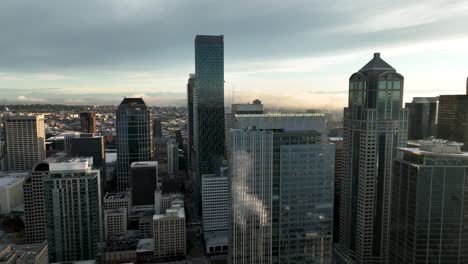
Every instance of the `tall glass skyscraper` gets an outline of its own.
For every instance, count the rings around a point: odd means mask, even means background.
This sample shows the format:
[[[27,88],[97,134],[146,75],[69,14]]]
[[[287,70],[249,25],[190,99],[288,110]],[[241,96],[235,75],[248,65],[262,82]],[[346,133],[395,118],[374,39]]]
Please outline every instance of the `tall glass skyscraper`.
[[[117,187],[119,191],[125,191],[131,187],[130,167],[131,163],[141,161],[150,161],[154,160],[153,149],[152,120],[151,113],[142,98],[125,98],[119,106],[116,115],[117,149]]]
[[[468,263],[468,153],[459,151],[462,144],[437,140],[421,141],[419,148],[400,148],[404,155],[395,161],[392,183],[392,201],[389,254],[389,264],[445,263],[443,264]]]
[[[193,125],[194,121],[193,110],[193,95],[195,83],[195,75],[190,73],[187,85],[187,101],[188,123],[188,167],[191,171],[193,170],[194,160],[194,136]]]
[[[244,128],[231,130],[230,187],[229,247],[231,263],[332,263],[333,202],[334,146],[323,141],[321,133],[311,130],[296,130],[287,114],[281,123],[280,116],[271,116],[271,122],[265,122],[268,115],[259,115],[258,124],[261,129]],[[315,119],[320,119],[320,116],[305,115],[300,118],[301,120],[308,119],[313,124]],[[271,129],[265,124],[272,124]],[[277,126],[283,124],[282,128]]]
[[[437,97],[414,97],[411,103],[406,103],[404,108],[407,108],[409,112],[408,131],[408,140],[414,140],[425,139],[436,136],[436,126],[437,104]]]
[[[193,123],[194,143],[196,159],[196,176],[197,176],[195,189],[198,199],[200,194],[201,182],[201,175],[216,173],[224,161],[225,146],[224,115],[224,36],[211,36],[197,35],[195,39],[195,87],[193,93]]]
[[[396,148],[406,146],[408,111],[402,108],[403,88],[404,80],[403,76],[381,58],[379,53],[375,53],[374,58],[361,69],[349,78],[349,99],[348,106],[344,111],[344,162],[345,174],[342,180],[341,193],[340,228],[339,246],[337,248],[338,255],[346,261],[350,260],[359,263],[387,263],[387,254],[392,166],[392,160],[397,157]]]

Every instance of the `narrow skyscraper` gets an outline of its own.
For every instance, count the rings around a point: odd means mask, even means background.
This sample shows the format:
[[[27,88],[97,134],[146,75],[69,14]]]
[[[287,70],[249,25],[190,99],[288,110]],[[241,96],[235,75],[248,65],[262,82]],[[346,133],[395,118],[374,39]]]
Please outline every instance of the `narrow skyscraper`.
[[[30,116],[25,116],[6,113],[3,117],[4,135],[6,147],[5,150],[5,157],[7,170],[15,171],[30,170],[38,162],[46,158],[44,115]]]
[[[116,116],[117,148],[117,187],[119,191],[125,191],[131,187],[130,168],[131,163],[141,161],[153,161],[153,150],[152,119],[150,110],[145,103],[142,98],[125,98],[121,103],[118,108]]]
[[[361,69],[349,78],[349,99],[348,106],[344,111],[344,140],[343,144],[345,173],[341,188],[340,235],[337,253],[343,260],[351,260],[359,264],[370,263],[386,263],[387,259],[388,233],[389,225],[391,180],[393,159],[397,157],[395,148],[406,146],[408,113],[406,109],[402,109],[402,102],[404,77],[382,59],[379,53],[375,53],[374,58]]]
[[[187,101],[188,123],[188,167],[191,171],[194,169],[193,166],[195,162],[194,159],[195,154],[194,153],[194,133],[193,128],[194,130],[193,101],[193,95],[195,83],[195,75],[190,73],[187,85]]]
[[[200,204],[201,175],[206,174],[216,173],[223,163],[225,151],[224,110],[224,36],[213,36],[197,35],[195,39],[195,88],[193,92],[193,122],[194,144],[196,156],[196,185],[195,190],[198,201]]]

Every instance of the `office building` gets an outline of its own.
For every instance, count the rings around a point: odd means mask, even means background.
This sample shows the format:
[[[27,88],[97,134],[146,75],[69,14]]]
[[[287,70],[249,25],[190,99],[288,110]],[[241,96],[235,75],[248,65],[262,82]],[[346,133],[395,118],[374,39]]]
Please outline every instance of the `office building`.
[[[107,264],[135,263],[136,263],[136,250],[139,239],[138,237],[129,237],[125,236],[120,238],[109,240],[106,241],[103,249],[102,258],[103,262]]]
[[[85,113],[80,113],[81,131],[81,132],[86,133],[91,133],[94,135],[96,135],[96,116],[94,112],[83,112]]]
[[[155,214],[162,214],[168,209],[169,209],[175,205],[178,205],[183,206],[184,202],[184,195],[181,193],[164,191],[164,187],[163,189],[155,192]]]
[[[208,174],[204,174],[202,177],[202,204],[203,226],[204,233],[220,231],[228,231],[228,175]]]
[[[415,264],[424,263],[468,263],[468,213],[468,159],[468,152],[461,152],[461,144],[439,140],[421,141],[420,148],[398,148],[404,155],[395,160],[392,182],[392,194],[389,257],[388,263],[402,264],[409,263]]]
[[[467,93],[464,95],[440,95],[439,98],[437,113],[437,138],[464,143],[463,150],[468,151],[468,77],[467,79],[467,88],[466,86]]]
[[[104,235],[106,240],[108,240],[125,235],[127,232],[127,208],[118,208],[120,209],[104,210]]]
[[[187,116],[188,122],[188,167],[192,172],[193,168],[192,167],[194,163],[194,135],[193,128],[194,118],[193,113],[194,115],[193,108],[193,95],[195,83],[195,74],[189,74],[189,78],[187,84],[187,112],[188,118]]]
[[[32,244],[18,245],[12,244],[0,246],[0,263],[11,264],[48,264],[48,249],[47,242],[41,242],[43,243]]]
[[[181,256],[186,256],[186,234],[185,217],[184,208],[178,206],[166,210],[165,214],[157,214],[153,216],[153,223],[154,255],[155,258],[161,258]]]
[[[168,165],[167,165],[169,177],[172,179],[176,179],[174,178],[178,175],[179,165],[179,154],[178,147],[176,143],[168,143],[167,146],[167,161]]]
[[[379,53],[375,53],[373,59],[357,72],[352,75],[349,80],[349,97],[348,106],[344,110],[344,134],[343,143],[345,175],[342,180],[341,187],[340,230],[339,244],[336,248],[336,252],[342,261],[353,261],[357,263],[386,263],[387,255],[390,203],[390,191],[393,159],[397,157],[396,148],[407,146],[408,113],[406,109],[402,109],[404,77],[381,58]]]
[[[132,185],[131,189],[132,197],[132,206],[149,205],[154,205],[154,192],[157,188],[158,176],[158,161],[146,161],[144,162],[133,162],[131,165],[131,171]]]
[[[201,188],[201,175],[206,174],[215,173],[221,166],[223,162],[225,153],[224,111],[224,36],[211,36],[197,35],[195,39],[195,84],[193,94],[193,122],[194,144],[196,156],[196,180],[194,184],[195,199],[201,204],[200,194]]]
[[[146,214],[146,215],[140,217],[138,225],[139,235],[140,238],[152,238],[153,234],[153,217],[154,213],[153,215],[151,211],[151,214]]]
[[[131,208],[132,200],[129,192],[119,192],[117,193],[106,193],[103,200],[103,210],[112,210],[121,208],[125,208],[127,211],[127,213],[129,213]]]
[[[3,215],[9,214],[10,212],[18,206],[24,204],[24,196],[23,185],[25,180],[29,175],[29,171],[17,172],[0,172],[0,214]]]
[[[31,116],[23,116],[6,113],[3,117],[4,136],[6,145],[5,152],[5,158],[7,170],[16,171],[31,170],[34,164],[46,158],[45,140],[44,117],[43,115]]]
[[[339,241],[339,228],[341,193],[341,182],[344,175],[343,152],[343,138],[333,137],[328,139],[331,144],[332,142],[335,146],[335,155],[334,188],[334,217],[333,225],[334,223],[333,236],[333,242],[336,243]]]
[[[116,115],[117,147],[117,187],[119,191],[125,191],[131,187],[130,166],[132,162],[147,161],[154,161],[153,150],[152,120],[151,113],[142,98],[124,98],[118,108]]]
[[[414,97],[411,103],[406,103],[405,108],[409,110],[408,123],[408,140],[414,140],[425,139],[436,136],[436,123],[435,125],[437,110],[437,97]]]
[[[325,115],[320,113],[291,113],[285,114],[270,113],[266,114],[239,114],[235,115],[234,128],[245,128],[254,127],[259,130],[266,129],[283,129],[289,131],[315,131],[319,132],[323,140],[327,140],[327,132],[325,119]]]
[[[93,165],[97,168],[105,168],[105,153],[104,140],[103,136],[95,136],[89,133],[81,133],[78,137],[74,137],[69,139],[69,153],[73,156],[93,157]]]
[[[47,235],[47,239],[49,248],[49,262],[63,262],[95,259],[98,252],[98,243],[103,240],[101,235],[102,227],[101,221],[102,217],[100,185],[100,171],[92,168],[92,157],[87,158],[65,157],[61,160],[48,163],[49,169],[49,173],[44,179],[44,189]]]
[[[233,115],[240,114],[263,114],[264,112],[264,106],[259,99],[255,99],[252,103],[242,104],[232,104],[231,109],[232,109],[232,113]]]
[[[334,145],[324,142],[319,131],[323,131],[325,127],[314,126],[315,116],[302,116],[301,119],[310,119],[298,123],[311,125],[316,128],[312,130],[300,130],[305,126],[291,127],[291,114],[286,114],[281,121],[279,115],[271,115],[271,121],[263,115],[258,115],[257,123],[251,116],[245,128],[231,130],[230,187],[229,248],[231,263],[331,263],[332,255],[333,207]]]

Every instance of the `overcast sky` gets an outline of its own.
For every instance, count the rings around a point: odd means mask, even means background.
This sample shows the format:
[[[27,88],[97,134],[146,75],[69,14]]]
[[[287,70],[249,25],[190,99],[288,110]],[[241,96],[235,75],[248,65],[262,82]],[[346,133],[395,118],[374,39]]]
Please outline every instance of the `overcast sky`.
[[[250,101],[256,98],[262,99],[267,106],[296,106],[306,108],[326,107],[341,108],[347,104],[348,77],[370,60],[374,52],[381,52],[383,58],[405,77],[405,101],[410,101],[412,97],[464,93],[468,71],[468,0],[366,0],[326,1],[304,0],[252,0],[248,1],[194,0],[86,0],[75,1],[55,0],[28,1],[23,0],[0,0],[0,103],[16,103],[118,104],[124,96],[143,96],[150,105],[184,105],[186,101],[186,84],[189,73],[194,72],[194,37],[198,34],[225,35],[225,103]]]

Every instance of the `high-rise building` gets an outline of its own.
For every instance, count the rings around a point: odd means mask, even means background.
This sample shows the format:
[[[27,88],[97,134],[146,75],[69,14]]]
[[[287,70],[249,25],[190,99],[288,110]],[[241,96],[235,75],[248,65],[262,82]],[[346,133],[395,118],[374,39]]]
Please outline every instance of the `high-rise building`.
[[[59,262],[74,261],[95,259],[98,252],[98,243],[103,240],[101,236],[102,226],[101,222],[102,216],[100,185],[100,171],[92,168],[92,157],[86,158],[67,157],[59,161],[48,163],[49,173],[44,179],[44,189],[47,235],[49,250],[49,262]]]
[[[440,95],[439,98],[437,113],[437,138],[439,138],[464,143],[463,150],[468,151],[468,77],[467,79],[467,93],[464,95]]]
[[[81,128],[81,132],[86,133],[91,133],[94,135],[96,135],[96,116],[94,112],[82,112],[84,113],[80,113]]]
[[[168,172],[169,176],[173,179],[174,178],[178,175],[179,165],[179,156],[178,145],[175,143],[168,143],[167,146],[167,160]]]
[[[205,174],[202,177],[202,191],[203,229],[205,233],[221,231],[227,232],[228,228],[228,179],[227,175]]]
[[[73,156],[93,157],[93,166],[100,168],[105,168],[105,151],[104,140],[103,136],[95,136],[90,133],[81,133],[78,137],[74,137],[69,139],[69,145],[67,148],[69,149],[69,153]]]
[[[439,140],[421,141],[420,147],[412,148],[399,148],[404,156],[395,160],[392,182],[392,194],[389,257],[389,264],[422,263],[468,263],[468,192],[468,152],[461,152],[461,144]]]
[[[333,242],[336,243],[339,241],[339,225],[340,213],[341,191],[341,181],[344,176],[343,151],[343,138],[334,137],[329,138],[329,142],[335,144],[335,165],[334,170],[335,168],[334,175],[334,212],[333,221],[334,225],[333,234]]]
[[[414,97],[411,103],[406,103],[405,108],[409,110],[408,123],[408,139],[413,140],[424,139],[436,136],[436,123],[435,125],[437,110],[437,97]]]
[[[239,114],[263,114],[264,112],[264,106],[259,99],[255,99],[252,103],[242,104],[232,104],[232,108],[231,106],[233,116],[234,115]]]
[[[7,170],[15,171],[22,170],[31,170],[36,163],[46,158],[45,139],[44,115],[30,116],[25,116],[10,114],[5,114],[3,117],[4,135],[6,147],[5,150],[5,155]]]
[[[132,185],[131,189],[132,197],[132,206],[149,205],[154,205],[154,192],[157,188],[158,176],[158,162],[154,161],[148,161],[144,162],[133,162],[131,165],[131,171]]]
[[[194,130],[193,132],[194,127],[193,104],[193,95],[195,83],[195,74],[190,74],[189,77],[187,85],[187,104],[188,126],[188,167],[191,171],[193,170],[194,158]]]
[[[104,210],[104,236],[106,240],[108,240],[125,235],[127,232],[127,212],[126,208],[121,208],[117,209],[109,210]]]
[[[215,173],[221,166],[224,160],[225,148],[224,115],[224,36],[211,36],[197,35],[195,39],[195,86],[193,92],[193,122],[194,144],[196,156],[196,163],[195,167],[196,171],[195,198],[200,204],[201,175],[206,174]]]
[[[352,75],[349,80],[349,96],[348,107],[344,109],[344,140],[343,144],[345,177],[343,177],[341,186],[340,237],[336,252],[343,261],[351,260],[357,263],[386,263],[387,259],[388,233],[389,224],[391,180],[393,159],[397,157],[396,148],[406,146],[408,114],[407,110],[402,108],[404,77],[382,59],[379,53],[375,53],[373,59],[357,72]]]
[[[130,211],[131,205],[132,204],[131,197],[129,193],[130,192],[121,192],[117,193],[106,193],[103,200],[103,209],[106,210],[112,210],[121,208],[125,208],[127,211],[127,215]]]
[[[264,115],[259,115],[257,122],[259,129],[255,127],[253,118],[244,129],[231,129],[230,188],[229,245],[230,259],[232,263],[332,263],[333,202],[334,145],[324,142],[320,133],[325,128],[318,126],[311,130],[303,130],[304,127],[290,127],[291,115],[284,115],[284,120],[280,120],[280,115],[272,116],[269,122]],[[302,116],[305,123],[314,123],[316,116]]]
[[[141,161],[150,161],[154,159],[153,152],[153,146],[152,123],[151,112],[144,102],[142,98],[124,98],[118,108],[116,115],[117,147],[117,187],[119,191],[125,191],[131,187],[130,167],[131,163]]]
[[[162,129],[162,125],[160,120],[154,119],[153,120],[153,134],[154,138],[158,139],[163,137]]]
[[[186,233],[185,218],[184,207],[176,206],[166,210],[165,214],[157,214],[153,216],[153,228],[154,250],[154,258],[160,258],[182,256],[186,256]]]

